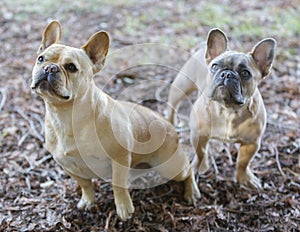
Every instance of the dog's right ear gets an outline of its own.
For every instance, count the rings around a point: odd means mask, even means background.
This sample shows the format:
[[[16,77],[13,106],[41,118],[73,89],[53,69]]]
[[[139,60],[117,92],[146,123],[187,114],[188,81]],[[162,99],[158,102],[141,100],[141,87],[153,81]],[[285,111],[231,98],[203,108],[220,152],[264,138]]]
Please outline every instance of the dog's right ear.
[[[50,22],[44,30],[41,44],[37,52],[38,55],[48,47],[55,43],[61,43],[61,37],[62,33],[61,26],[59,22],[55,20],[54,20]]]
[[[208,35],[207,42],[207,47],[205,56],[207,64],[208,64],[216,57],[223,53],[228,49],[227,47],[228,41],[227,37],[223,31],[219,29],[211,29]]]
[[[94,74],[98,72],[103,68],[108,51],[110,43],[109,36],[107,32],[103,31],[99,31],[90,37],[90,39],[81,47],[89,57],[90,59],[93,63],[94,64],[93,71]]]

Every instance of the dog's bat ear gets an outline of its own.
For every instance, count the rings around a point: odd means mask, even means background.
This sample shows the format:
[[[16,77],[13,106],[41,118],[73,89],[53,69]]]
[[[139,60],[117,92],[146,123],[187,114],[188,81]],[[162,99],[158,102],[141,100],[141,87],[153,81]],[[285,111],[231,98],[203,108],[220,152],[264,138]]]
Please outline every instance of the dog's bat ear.
[[[61,39],[62,33],[61,26],[59,22],[55,20],[54,20],[50,22],[44,30],[41,44],[37,52],[37,54],[41,53],[43,51],[48,47],[55,43],[61,43]]]
[[[206,52],[205,56],[207,64],[211,62],[214,58],[225,52],[228,48],[227,47],[228,41],[227,37],[223,31],[219,29],[215,28],[217,29],[213,29],[208,33],[207,44]]]
[[[99,31],[90,37],[90,39],[81,47],[89,57],[93,63],[94,65],[93,72],[96,73],[100,71],[103,68],[110,44],[110,41],[108,33],[104,31]]]
[[[265,77],[269,75],[272,64],[274,60],[275,54],[276,42],[273,38],[268,38],[261,41],[255,45],[250,54],[252,55],[253,59],[262,73],[262,77]]]

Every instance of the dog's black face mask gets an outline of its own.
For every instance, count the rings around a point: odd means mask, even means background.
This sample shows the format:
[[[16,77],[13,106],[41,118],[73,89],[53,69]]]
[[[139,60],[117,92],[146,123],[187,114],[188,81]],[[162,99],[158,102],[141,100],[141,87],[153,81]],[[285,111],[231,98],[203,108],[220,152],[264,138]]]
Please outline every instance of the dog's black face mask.
[[[239,53],[231,53],[229,52],[216,58],[211,62],[209,66],[210,80],[208,95],[210,99],[223,103],[227,106],[234,105],[245,105],[247,98],[251,96],[254,83],[254,80],[251,67],[249,64],[252,61],[246,55]]]

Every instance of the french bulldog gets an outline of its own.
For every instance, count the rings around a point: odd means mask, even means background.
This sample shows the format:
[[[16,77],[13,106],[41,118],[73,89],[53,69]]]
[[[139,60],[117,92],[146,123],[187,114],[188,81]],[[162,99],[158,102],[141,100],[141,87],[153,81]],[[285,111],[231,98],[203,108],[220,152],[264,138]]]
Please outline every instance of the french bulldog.
[[[245,53],[234,51],[228,49],[228,40],[224,32],[219,29],[212,29],[208,35],[206,45],[201,47],[186,63],[176,77],[170,88],[168,99],[169,111],[167,117],[173,124],[176,109],[181,100],[194,90],[198,90],[197,100],[194,103],[190,115],[191,142],[197,154],[193,159],[193,163],[199,172],[204,172],[209,168],[207,150],[209,140],[213,139],[225,142],[236,143],[240,144],[237,161],[236,174],[237,181],[242,184],[257,188],[261,188],[260,180],[252,173],[249,167],[249,162],[259,149],[261,141],[266,125],[266,110],[260,93],[257,86],[263,79],[269,75],[274,58],[276,43],[274,39],[268,38],[261,41],[254,46],[251,52]]]
[[[128,179],[132,168],[141,163],[147,163],[164,178],[179,181],[184,181],[185,187],[184,198],[190,203],[195,204],[196,200],[200,195],[189,160],[178,141],[178,136],[173,125],[159,114],[147,108],[134,103],[118,101],[113,99],[96,86],[93,79],[94,75],[103,68],[109,48],[109,36],[104,30],[94,33],[81,48],[72,47],[61,44],[62,29],[59,21],[51,21],[44,30],[37,58],[32,73],[32,80],[31,89],[45,101],[45,139],[47,148],[59,165],[72,177],[77,181],[82,191],[82,195],[77,207],[81,209],[89,209],[95,201],[95,196],[91,179],[103,177],[112,182],[113,191],[117,214],[123,220],[129,219],[135,210],[128,189]]]

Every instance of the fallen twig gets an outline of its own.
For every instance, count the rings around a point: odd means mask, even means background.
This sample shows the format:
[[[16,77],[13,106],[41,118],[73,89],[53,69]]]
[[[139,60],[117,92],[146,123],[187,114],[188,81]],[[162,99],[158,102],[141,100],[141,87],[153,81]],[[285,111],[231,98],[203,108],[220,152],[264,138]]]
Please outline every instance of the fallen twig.
[[[213,156],[210,156],[212,161],[212,164],[214,168],[216,174],[219,174],[219,171],[217,165]]]
[[[20,138],[18,142],[18,146],[21,146],[27,137],[28,137],[29,133],[30,132],[27,132],[23,134],[21,138]]]
[[[233,165],[232,155],[231,154],[228,144],[224,144],[226,143],[222,144],[224,145],[225,154],[227,155],[229,162],[230,165]]]
[[[6,89],[2,88],[0,90],[2,97],[0,104],[0,111],[1,111],[6,101],[7,97]]]
[[[36,165],[30,165],[30,167],[26,169],[25,173],[27,173],[31,172],[34,168],[39,166],[43,163],[53,157],[52,156],[51,154],[48,155],[42,158],[36,162]]]
[[[166,210],[167,214],[168,216],[169,214],[169,218],[170,216],[174,229],[176,226],[176,222],[174,216],[170,211]]]
[[[25,179],[26,184],[29,191],[31,191],[31,184],[29,176],[28,175]]]
[[[279,159],[279,153],[277,148],[275,144],[272,143],[271,145],[275,154],[276,161],[278,169],[281,174],[281,175],[285,177],[285,175],[281,167],[281,165]]]
[[[105,227],[105,231],[109,231],[109,225],[111,217],[112,217],[113,211],[110,211],[108,216],[106,220]]]
[[[52,158],[52,155],[50,154],[46,156],[37,161],[38,166],[45,162],[46,161]]]
[[[295,172],[289,168],[283,168],[283,170],[285,170],[297,177],[299,178],[300,176],[300,174],[299,174]]]
[[[33,119],[34,118],[40,123],[41,127],[39,134],[40,132],[40,134],[44,134],[44,122],[42,118],[41,119],[40,115],[36,114],[32,114]]]
[[[21,116],[27,121],[28,121],[32,132],[31,134],[35,137],[39,139],[42,142],[44,142],[43,136],[37,131],[33,121],[31,120],[30,119],[24,112],[19,109],[17,109],[16,112]]]
[[[260,212],[258,211],[244,211],[238,210],[227,208],[222,208],[222,210],[228,212],[238,214],[253,215],[260,215]]]
[[[160,102],[165,102],[165,101],[161,96],[161,92],[166,89],[169,85],[163,85],[159,87],[158,87],[155,92],[155,99],[159,101]]]

